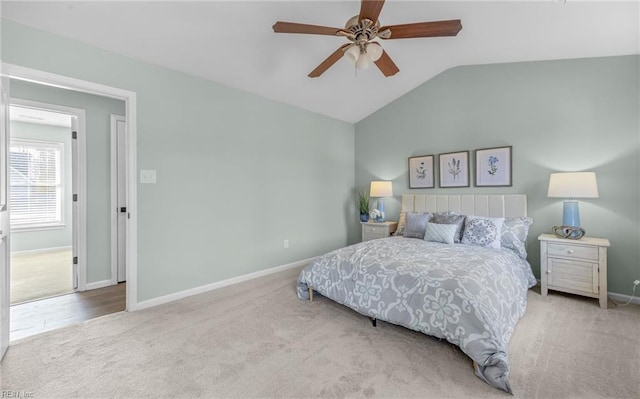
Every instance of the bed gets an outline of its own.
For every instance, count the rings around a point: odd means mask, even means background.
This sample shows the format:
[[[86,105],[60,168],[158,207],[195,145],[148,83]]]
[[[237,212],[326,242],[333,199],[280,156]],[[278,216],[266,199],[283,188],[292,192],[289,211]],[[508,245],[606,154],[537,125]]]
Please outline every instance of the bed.
[[[525,313],[527,292],[536,282],[526,258],[524,244],[530,222],[526,210],[526,195],[488,195],[432,196],[407,194],[402,196],[402,211],[412,224],[410,233],[407,227],[406,235],[415,235],[414,220],[453,218],[460,220],[454,215],[467,215],[464,226],[469,229],[460,234],[460,243],[453,244],[450,233],[443,243],[432,240],[432,232],[444,228],[449,232],[455,230],[454,224],[427,223],[425,228],[427,239],[396,236],[363,242],[330,252],[315,259],[302,270],[298,278],[297,294],[300,299],[312,300],[314,291],[371,318],[375,325],[375,320],[382,320],[446,340],[456,345],[473,360],[476,375],[493,387],[512,392],[509,383],[508,342],[518,320]],[[497,235],[502,233],[498,244],[494,233],[489,245],[480,245],[474,242],[477,225],[488,222],[492,226],[486,234],[490,235],[500,225]],[[513,249],[509,236],[505,242],[505,234],[519,234],[520,247]],[[512,227],[525,220],[526,230],[513,231]]]

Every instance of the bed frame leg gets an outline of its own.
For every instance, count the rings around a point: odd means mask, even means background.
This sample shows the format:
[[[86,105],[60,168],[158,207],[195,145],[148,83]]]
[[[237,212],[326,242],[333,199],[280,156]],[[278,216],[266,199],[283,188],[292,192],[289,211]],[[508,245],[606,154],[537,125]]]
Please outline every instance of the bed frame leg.
[[[372,323],[373,327],[377,327],[377,319],[372,317],[370,317],[370,319]]]
[[[312,302],[313,302],[313,291],[312,287],[308,286],[309,297],[309,301]]]

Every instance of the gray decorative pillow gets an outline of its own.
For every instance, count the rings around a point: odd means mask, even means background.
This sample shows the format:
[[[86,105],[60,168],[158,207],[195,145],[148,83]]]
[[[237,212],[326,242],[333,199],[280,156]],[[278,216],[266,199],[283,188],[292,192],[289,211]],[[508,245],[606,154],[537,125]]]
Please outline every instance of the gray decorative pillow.
[[[403,236],[404,234],[405,229],[406,225],[406,216],[407,212],[402,211],[404,212],[400,212],[399,217],[398,224],[395,232],[394,233],[395,236]]]
[[[448,244],[454,244],[454,237],[456,233],[457,229],[457,225],[453,224],[447,224],[427,223],[426,230],[424,240],[432,242],[438,242]]]
[[[406,225],[404,233],[404,237],[411,238],[418,238],[423,239],[425,235],[426,227],[431,215],[428,213],[407,213],[406,218]]]
[[[509,249],[513,251],[521,258],[526,260],[527,257],[526,244],[529,228],[534,221],[528,217],[517,217],[515,218],[507,218],[504,222],[501,233],[501,247]]]
[[[486,217],[468,216],[466,219],[464,233],[462,240],[462,244],[474,245],[495,248],[500,248],[501,244],[501,230],[504,222],[504,218],[494,218]]]
[[[433,222],[439,224],[454,224],[457,226],[456,233],[454,237],[454,243],[460,243],[462,238],[463,233],[463,229],[465,221],[465,216],[456,214],[451,212],[442,212],[440,213],[436,213],[433,218]]]

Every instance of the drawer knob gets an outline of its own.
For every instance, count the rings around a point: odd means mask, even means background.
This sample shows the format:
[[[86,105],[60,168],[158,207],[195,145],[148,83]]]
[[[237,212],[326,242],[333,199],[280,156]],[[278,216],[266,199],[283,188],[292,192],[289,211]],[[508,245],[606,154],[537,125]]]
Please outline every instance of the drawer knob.
[[[569,254],[573,254],[574,252],[574,250],[570,249],[571,250],[567,250],[568,255]]]
[[[546,272],[547,274],[551,274],[551,270],[547,270]]]

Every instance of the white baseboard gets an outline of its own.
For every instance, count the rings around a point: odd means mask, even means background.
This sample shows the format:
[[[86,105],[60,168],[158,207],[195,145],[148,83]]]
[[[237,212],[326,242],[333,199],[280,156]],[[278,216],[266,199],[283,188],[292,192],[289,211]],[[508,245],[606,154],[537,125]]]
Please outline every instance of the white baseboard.
[[[629,295],[622,294],[610,292],[608,292],[608,297],[612,300],[618,302],[618,306],[621,303],[627,303],[630,299],[631,301],[630,303],[636,304],[640,304],[640,298],[637,292],[636,296],[631,299],[632,297]]]
[[[44,248],[31,250],[19,251],[11,251],[11,254],[32,254],[49,252],[65,250],[72,250],[72,246],[61,246],[63,247],[58,247]]]
[[[283,265],[239,276],[213,283],[178,292],[171,294],[143,301],[137,303],[134,309],[127,309],[130,311],[136,311],[156,306],[181,299],[187,297],[203,293],[250,280],[286,270],[306,265],[314,258],[306,259]]]
[[[114,285],[110,279],[106,280],[104,280],[95,282],[87,283],[86,286],[86,290],[92,290],[107,287],[113,285]]]

